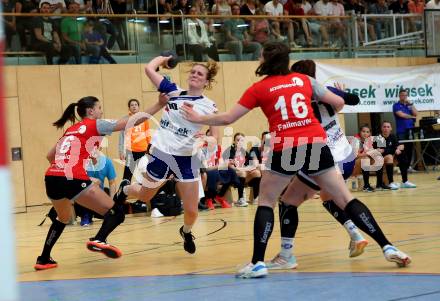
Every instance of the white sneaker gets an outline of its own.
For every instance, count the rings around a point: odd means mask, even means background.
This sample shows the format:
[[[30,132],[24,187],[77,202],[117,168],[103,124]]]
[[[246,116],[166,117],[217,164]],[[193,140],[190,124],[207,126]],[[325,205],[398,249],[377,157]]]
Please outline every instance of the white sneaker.
[[[399,267],[404,267],[410,264],[411,262],[411,258],[406,254],[399,250],[395,247],[391,245],[387,245],[383,247],[383,252],[386,260],[391,262],[395,262]]]
[[[158,208],[154,208],[151,212],[151,217],[154,218],[159,218],[164,216],[159,210]]]
[[[364,252],[365,247],[368,245],[368,241],[364,239],[360,239],[362,240],[350,240],[349,247],[349,257],[356,257],[360,255]]]
[[[283,257],[279,254],[277,254],[273,259],[267,262],[266,261],[266,265],[267,269],[280,270],[288,270],[297,268],[298,264],[297,263],[296,258],[293,254],[287,259]]]
[[[402,183],[401,187],[404,188],[414,188],[418,187],[414,184],[408,181],[404,183]]]
[[[407,173],[417,173],[418,171],[414,169],[414,168],[410,166],[407,171],[409,172]]]
[[[235,204],[236,207],[247,207],[248,205],[248,204],[245,200],[244,198],[240,198]]]
[[[253,199],[252,204],[254,205],[258,205],[258,197],[257,197]]]
[[[393,182],[389,184],[389,186],[391,189],[392,190],[396,190],[400,188],[400,184],[395,182]]]
[[[238,270],[236,276],[238,278],[242,278],[246,279],[253,278],[259,278],[264,277],[268,274],[268,270],[264,262],[259,261],[255,264],[250,263],[243,267]]]

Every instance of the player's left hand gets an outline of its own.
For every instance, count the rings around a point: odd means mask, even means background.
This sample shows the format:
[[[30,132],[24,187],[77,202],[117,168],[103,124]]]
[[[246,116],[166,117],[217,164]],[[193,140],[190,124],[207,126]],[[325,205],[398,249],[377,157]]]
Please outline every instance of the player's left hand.
[[[158,101],[160,105],[165,106],[168,102],[169,99],[168,95],[164,93],[160,93],[159,96]]]
[[[192,122],[196,123],[200,123],[201,121],[201,117],[198,113],[194,111],[193,106],[192,104],[185,102],[183,106],[182,105],[180,109],[182,116],[183,114],[184,118]]]

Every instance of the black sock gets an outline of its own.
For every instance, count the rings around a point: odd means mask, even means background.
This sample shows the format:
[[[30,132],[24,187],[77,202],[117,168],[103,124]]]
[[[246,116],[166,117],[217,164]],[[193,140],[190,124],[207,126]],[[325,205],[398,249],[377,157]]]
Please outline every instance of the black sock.
[[[207,199],[212,199],[212,201],[215,197],[217,193],[216,190],[214,190],[210,188],[208,188],[208,189],[205,193],[206,200]]]
[[[254,199],[258,197],[259,193],[259,190],[261,179],[260,177],[256,177],[258,178],[253,178],[253,179],[249,181],[248,185],[252,187],[253,191],[253,197]]]
[[[402,183],[404,183],[408,181],[408,166],[406,164],[403,164],[399,165],[399,167],[401,174],[402,179]]]
[[[363,179],[364,183],[364,187],[368,187],[370,186],[369,181],[369,175],[370,177],[369,171],[363,170],[362,171]]]
[[[383,186],[383,166],[377,171],[376,172],[377,179],[377,183],[376,187],[380,187]]]
[[[386,171],[387,173],[387,177],[390,184],[393,182],[394,182],[393,176],[393,172],[394,166],[393,164],[385,164]]]
[[[272,208],[264,206],[259,206],[256,212],[254,223],[254,247],[253,252],[252,263],[254,264],[259,261],[264,261],[265,252],[267,247],[267,244],[273,230],[274,222],[274,213]]]
[[[66,225],[66,224],[63,223],[56,219],[54,219],[52,224],[49,230],[46,238],[41,256],[42,257],[46,259],[50,259],[50,254],[53,247],[62,233]]]
[[[297,207],[292,205],[287,205],[280,201],[279,204],[279,217],[281,237],[290,238],[294,238],[295,236],[299,221]]]
[[[350,220],[349,219],[344,211],[345,210],[340,209],[333,200],[327,200],[329,201],[325,201],[322,203],[323,205],[330,214],[342,225],[344,225],[346,221]]]
[[[101,241],[106,241],[107,238],[110,233],[120,224],[125,220],[125,213],[124,215],[123,207],[120,205],[115,204],[104,216],[104,219],[101,227],[94,239]]]
[[[218,194],[219,196],[223,197],[226,193],[229,188],[230,185],[228,184],[222,184],[222,185]]]
[[[362,202],[357,199],[354,199],[348,203],[345,208],[345,211],[347,215],[359,229],[368,234],[383,248],[386,244],[391,244],[384,235],[381,229],[375,220],[371,212]]]
[[[239,182],[240,182],[237,188],[238,192],[238,196],[239,198],[243,198],[244,194],[245,178],[241,177],[239,177]]]

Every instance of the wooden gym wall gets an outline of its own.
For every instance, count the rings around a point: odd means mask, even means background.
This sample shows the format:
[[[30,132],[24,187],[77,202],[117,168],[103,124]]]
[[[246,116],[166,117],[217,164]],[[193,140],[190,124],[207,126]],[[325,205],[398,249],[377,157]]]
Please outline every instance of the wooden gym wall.
[[[8,145],[10,149],[22,147],[22,160],[11,161],[13,188],[15,199],[14,207],[16,212],[25,212],[27,207],[49,203],[45,194],[43,177],[48,164],[46,157],[47,152],[56,142],[62,132],[51,125],[69,104],[84,96],[91,95],[101,98],[105,118],[118,118],[127,114],[127,101],[132,98],[138,98],[143,109],[156,101],[158,94],[145,75],[141,64],[131,64],[129,65],[79,65],[57,66],[8,66],[4,68],[5,76],[5,100],[7,111]],[[206,95],[216,101],[220,112],[232,107],[247,87],[257,80],[254,73],[258,62],[222,62],[212,90],[207,91]],[[419,58],[404,58],[342,59],[320,60],[330,64],[361,66],[409,66],[436,63],[435,59]],[[261,132],[267,129],[266,120],[260,110],[255,110],[233,125],[234,132],[240,131],[246,134],[259,137]],[[184,88],[190,64],[180,64],[176,69],[163,71]],[[118,134],[113,134],[108,140],[108,147],[103,151],[112,159],[118,159]],[[114,160],[118,176],[122,176],[123,166]]]

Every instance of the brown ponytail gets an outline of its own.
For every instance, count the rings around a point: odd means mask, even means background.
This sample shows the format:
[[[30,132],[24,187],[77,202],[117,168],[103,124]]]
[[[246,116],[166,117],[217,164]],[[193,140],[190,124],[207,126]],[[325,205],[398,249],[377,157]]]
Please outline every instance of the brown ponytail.
[[[54,121],[53,126],[56,126],[58,129],[63,127],[67,121],[71,121],[69,122],[74,123],[76,119],[75,112],[75,107],[79,104],[77,103],[71,103],[66,109],[63,113],[62,117],[55,122]]]
[[[83,118],[87,116],[87,109],[89,108],[93,108],[98,101],[99,101],[96,97],[92,96],[88,96],[80,99],[78,102],[70,104],[63,113],[62,117],[52,124],[58,128],[62,128],[68,120],[72,123],[74,123],[77,119],[75,113],[75,107],[77,107],[76,112],[81,118]]]

